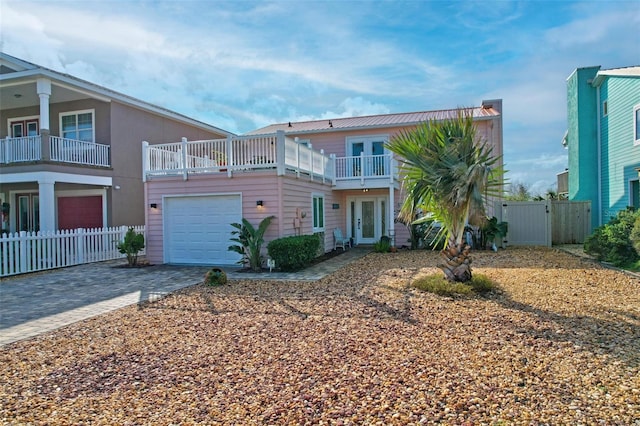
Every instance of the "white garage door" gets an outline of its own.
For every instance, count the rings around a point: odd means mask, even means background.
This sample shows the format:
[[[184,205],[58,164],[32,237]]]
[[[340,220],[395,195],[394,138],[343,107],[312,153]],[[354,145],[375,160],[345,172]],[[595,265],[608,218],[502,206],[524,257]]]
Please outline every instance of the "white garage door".
[[[225,265],[235,264],[240,258],[239,254],[228,251],[228,246],[234,244],[230,242],[231,232],[235,229],[229,224],[241,222],[242,212],[240,195],[212,195],[205,196],[169,197],[165,199],[164,212],[165,259],[167,263],[180,264]]]

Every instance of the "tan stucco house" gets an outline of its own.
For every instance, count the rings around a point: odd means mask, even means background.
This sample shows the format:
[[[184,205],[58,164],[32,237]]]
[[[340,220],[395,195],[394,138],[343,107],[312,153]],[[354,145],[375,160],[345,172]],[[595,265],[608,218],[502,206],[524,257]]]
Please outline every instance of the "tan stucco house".
[[[11,232],[66,229],[145,224],[142,171],[141,140],[153,144],[174,141],[184,137],[191,139],[212,139],[232,136],[229,132],[179,114],[74,77],[39,66],[0,52],[0,201],[3,205],[0,230]]]

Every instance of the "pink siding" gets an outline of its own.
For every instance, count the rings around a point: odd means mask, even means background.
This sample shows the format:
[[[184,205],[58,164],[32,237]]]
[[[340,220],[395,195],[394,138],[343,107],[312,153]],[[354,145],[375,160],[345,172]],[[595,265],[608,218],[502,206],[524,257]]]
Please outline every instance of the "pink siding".
[[[297,209],[306,212],[306,218],[301,220],[301,234],[313,234],[312,200],[313,194],[324,194],[325,200],[324,210],[325,216],[325,241],[324,243],[325,251],[329,251],[333,249],[333,229],[338,226],[343,227],[344,217],[344,209],[332,210],[332,203],[338,203],[340,194],[332,190],[330,185],[313,182],[303,178],[299,179],[288,178],[283,180],[282,187],[283,225],[282,236],[295,235],[296,231],[293,226],[294,221]]]
[[[180,178],[154,179],[146,183],[145,206],[155,202],[159,207],[158,211],[152,213],[147,208],[147,253],[152,262],[161,263],[163,256],[162,214],[161,209],[163,196],[172,195],[234,193],[242,194],[243,216],[256,226],[267,214],[276,216],[265,237],[267,242],[279,237],[295,235],[294,222],[297,209],[306,212],[306,218],[302,219],[300,234],[309,234],[313,233],[312,202],[312,193],[321,193],[325,194],[325,250],[331,250],[333,246],[333,229],[340,226],[347,233],[347,197],[375,197],[388,196],[389,188],[373,189],[365,194],[358,190],[334,190],[329,183],[312,182],[305,176],[298,179],[293,176],[277,177],[274,171],[252,171],[245,174],[237,173],[230,180],[226,175],[216,174],[190,175],[188,181],[184,181]],[[403,129],[400,127],[367,129],[299,134],[300,139],[309,139],[315,150],[324,149],[326,154],[335,154],[340,157],[350,153],[345,152],[347,138],[375,135],[387,135],[390,139]],[[502,119],[500,115],[492,118],[476,121],[479,136],[493,146],[494,155],[501,156],[503,152],[502,145]],[[395,223],[395,242],[398,247],[409,245],[408,241],[409,235],[407,227],[400,223]],[[396,182],[393,204],[395,214],[406,196]],[[256,206],[257,199],[264,201],[264,207],[259,210]],[[493,215],[493,201],[487,206],[489,215]],[[501,103],[496,102],[493,108],[501,113]],[[339,209],[333,209],[332,204],[339,204]],[[287,137],[295,137],[295,133],[288,133]]]
[[[265,247],[268,242],[282,236],[295,235],[293,223],[297,207],[307,212],[307,216],[303,221],[303,234],[312,234],[311,203],[313,193],[325,193],[325,203],[330,207],[325,209],[325,224],[335,224],[336,220],[330,209],[333,198],[330,185],[303,179],[297,179],[293,176],[277,177],[274,171],[235,174],[230,180],[225,174],[192,176],[186,182],[180,178],[163,178],[150,180],[146,184],[146,206],[155,203],[159,207],[153,211],[147,208],[147,257],[151,263],[163,263],[163,238],[162,201],[164,196],[197,195],[210,195],[226,193],[237,193],[242,195],[242,216],[257,226],[263,218],[273,214],[275,217],[265,235]],[[262,200],[265,205],[260,208],[256,206],[257,200]]]

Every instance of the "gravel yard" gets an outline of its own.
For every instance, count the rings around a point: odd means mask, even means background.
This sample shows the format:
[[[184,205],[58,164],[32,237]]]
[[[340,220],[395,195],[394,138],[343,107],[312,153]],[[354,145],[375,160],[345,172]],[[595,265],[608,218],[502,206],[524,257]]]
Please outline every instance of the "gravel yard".
[[[235,425],[460,424],[640,425],[640,280],[551,248],[510,248],[497,252],[474,252],[474,273],[485,274],[497,282],[500,290],[485,297],[451,299],[420,292],[408,286],[414,278],[437,271],[435,252],[372,253],[318,282],[232,281],[222,288],[190,287],[151,304],[124,308],[35,338],[0,348],[0,421],[4,424],[168,425],[173,424]]]

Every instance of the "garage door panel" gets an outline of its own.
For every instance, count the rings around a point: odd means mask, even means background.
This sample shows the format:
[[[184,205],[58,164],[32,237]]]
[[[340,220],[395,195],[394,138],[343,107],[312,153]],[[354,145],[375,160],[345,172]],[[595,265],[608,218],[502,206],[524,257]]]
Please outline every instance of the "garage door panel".
[[[237,253],[229,252],[227,248],[230,244],[231,233],[234,228],[229,224],[241,221],[241,199],[239,195],[213,195],[209,196],[179,197],[165,199],[165,255],[167,263],[188,264],[198,264],[229,265],[237,263],[240,257]]]

